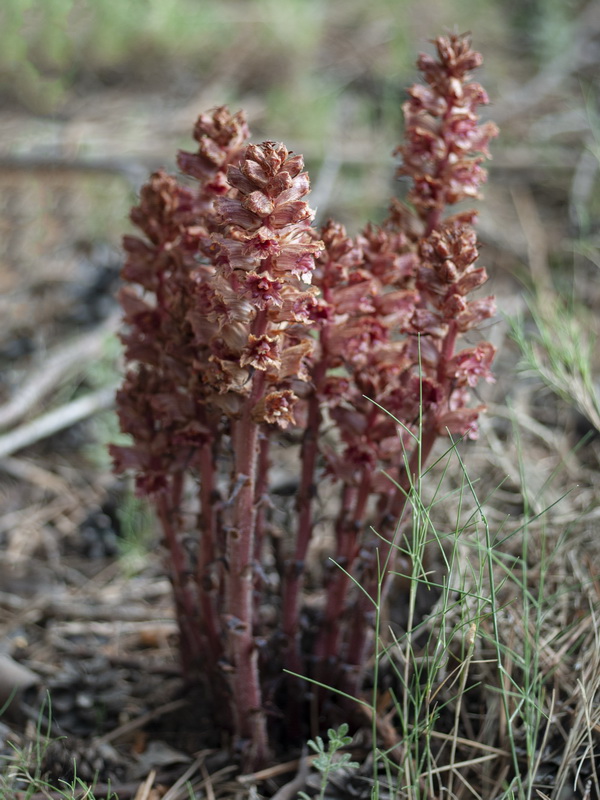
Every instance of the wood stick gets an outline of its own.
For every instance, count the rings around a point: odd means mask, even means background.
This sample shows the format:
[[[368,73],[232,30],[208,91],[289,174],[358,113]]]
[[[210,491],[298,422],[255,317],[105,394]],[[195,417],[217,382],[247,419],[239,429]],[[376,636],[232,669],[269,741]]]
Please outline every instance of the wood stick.
[[[50,352],[42,365],[37,365],[30,376],[23,381],[9,401],[0,407],[0,428],[9,428],[20,420],[39,402],[69,376],[82,371],[91,361],[100,356],[104,347],[107,336],[116,331],[120,323],[121,312],[117,311],[90,332],[80,336]]]
[[[93,415],[98,412],[113,407],[117,385],[112,385],[98,390],[42,415],[31,422],[23,425],[0,437],[0,459],[1,459],[71,426]]]

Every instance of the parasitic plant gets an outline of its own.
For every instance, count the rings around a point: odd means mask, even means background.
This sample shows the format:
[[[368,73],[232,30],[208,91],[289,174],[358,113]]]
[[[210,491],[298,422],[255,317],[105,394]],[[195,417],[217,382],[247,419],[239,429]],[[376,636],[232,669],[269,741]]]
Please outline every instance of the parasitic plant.
[[[374,548],[393,554],[393,531],[403,513],[406,497],[440,435],[476,436],[481,405],[470,406],[470,391],[481,378],[490,381],[494,347],[487,342],[459,349],[460,336],[494,314],[493,298],[468,299],[488,278],[478,260],[473,211],[446,213],[457,202],[477,197],[489,141],[498,132],[492,123],[478,124],[478,107],[488,101],[484,90],[468,74],[482,62],[465,34],[437,38],[437,58],[421,55],[418,64],[426,83],[412,87],[403,109],[407,126],[399,174],[411,180],[405,204],[395,201],[381,226],[368,225],[355,239],[332,220],[316,231],[307,198],[310,183],[301,158],[279,143],[249,144],[245,116],[220,108],[198,119],[194,133],[198,151],[178,154],[179,168],[196,183],[189,189],[162,171],[153,174],[131,216],[144,238],[126,236],[125,283],[121,297],[127,330],[123,337],[128,370],[116,401],[123,431],[131,435],[131,445],[111,448],[117,471],[135,471],[138,492],[153,499],[164,534],[180,632],[182,667],[189,682],[204,685],[216,727],[232,736],[249,766],[264,763],[273,749],[277,729],[305,737],[303,687],[284,668],[360,692],[369,644],[368,593],[374,589]],[[342,569],[325,569],[319,607],[305,614],[303,596],[319,480],[329,480],[340,492],[332,557]],[[273,521],[271,460],[282,442],[301,440],[293,522],[281,537]],[[358,578],[366,590],[357,597],[352,578]],[[381,534],[378,539],[368,534],[370,524]]]

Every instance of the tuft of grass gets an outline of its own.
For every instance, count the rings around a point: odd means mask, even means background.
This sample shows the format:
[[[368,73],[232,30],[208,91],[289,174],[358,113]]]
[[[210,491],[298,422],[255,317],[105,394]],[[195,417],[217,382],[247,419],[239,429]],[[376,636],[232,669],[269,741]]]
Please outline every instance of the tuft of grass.
[[[17,744],[8,739],[7,744],[11,750],[10,755],[0,756],[0,800],[32,800],[36,798],[56,798],[56,800],[118,800],[117,795],[109,789],[100,796],[95,795],[93,786],[88,785],[77,776],[76,765],[74,763],[74,776],[71,780],[61,779],[55,782],[48,780],[43,771],[43,766],[47,751],[54,739],[51,735],[52,724],[51,699],[49,695],[47,700],[40,710],[36,724],[34,735],[28,738],[24,744]]]
[[[119,542],[119,556],[124,573],[130,577],[143,570],[147,563],[148,555],[155,540],[156,530],[156,520],[152,509],[148,503],[136,496],[131,492],[127,492],[117,511],[121,535]]]
[[[530,328],[521,315],[508,319],[511,335],[521,352],[520,370],[538,379],[551,391],[586,417],[596,430],[600,431],[600,395],[593,374],[593,356],[596,344],[594,330],[594,321],[590,311],[581,304],[565,301],[551,290],[530,298],[529,309],[534,328]]]
[[[494,530],[486,510],[494,501],[494,489],[482,501],[478,484],[471,476],[456,442],[412,486],[406,498],[411,511],[410,521],[399,526],[390,559],[380,565],[379,590],[373,600],[376,643],[372,672],[373,689],[352,698],[373,727],[372,797],[394,796],[415,800],[432,797],[493,798],[497,800],[532,800],[546,794],[554,798],[569,787],[581,787],[584,767],[596,787],[597,729],[600,722],[597,617],[600,607],[593,574],[565,567],[566,554],[573,548],[574,527],[556,525],[551,518],[557,501],[535,513],[527,502],[525,457],[516,424],[513,433],[524,502],[523,516],[510,529],[508,519]],[[394,609],[394,586],[385,589],[390,577],[409,586],[399,595],[405,607]],[[549,785],[545,780],[549,752],[560,754]]]

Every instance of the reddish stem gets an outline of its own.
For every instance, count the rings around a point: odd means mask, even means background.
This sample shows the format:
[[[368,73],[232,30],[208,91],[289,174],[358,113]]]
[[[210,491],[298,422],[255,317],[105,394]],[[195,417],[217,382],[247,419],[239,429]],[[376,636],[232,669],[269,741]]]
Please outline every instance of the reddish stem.
[[[288,669],[298,672],[300,668],[299,644],[297,640],[300,605],[300,591],[308,548],[312,534],[312,504],[315,492],[315,471],[318,452],[318,436],[322,419],[318,390],[326,374],[327,364],[324,357],[316,365],[313,377],[314,387],[308,406],[307,424],[302,443],[301,454],[301,479],[296,501],[298,517],[298,529],[293,560],[287,567],[283,588],[282,611],[282,630],[288,641]]]
[[[232,669],[233,704],[235,729],[238,737],[251,743],[247,757],[248,766],[254,768],[267,761],[269,753],[266,723],[263,711],[258,666],[258,654],[254,639],[254,605],[253,601],[256,516],[256,476],[258,449],[258,425],[252,420],[252,411],[263,393],[265,381],[265,373],[254,374],[252,391],[244,403],[240,418],[233,424],[234,483],[240,485],[234,500],[233,523],[227,539],[226,607],[230,661]],[[258,315],[253,324],[253,332],[263,330],[267,319],[264,313]]]
[[[196,579],[200,601],[201,619],[200,623],[207,641],[208,651],[203,657],[208,663],[209,668],[207,672],[212,673],[222,653],[222,644],[219,634],[219,625],[215,604],[216,578],[211,574],[214,569],[216,553],[217,529],[215,499],[216,495],[215,478],[215,466],[213,458],[213,441],[208,441],[201,446],[199,455],[200,483],[200,509],[199,520],[200,536],[197,560]]]
[[[258,563],[261,557],[264,534],[265,514],[265,509],[268,502],[269,475],[270,457],[270,439],[268,431],[261,431],[259,438],[258,449],[259,447],[256,475],[256,494],[255,498],[256,510],[256,516],[254,540],[254,558]]]
[[[196,624],[197,612],[196,604],[186,580],[188,567],[185,555],[178,538],[177,531],[172,522],[173,508],[167,501],[166,494],[162,493],[157,497],[157,512],[164,534],[170,556],[171,577],[176,605],[178,623],[181,639],[181,648],[182,664],[184,673],[189,676],[200,656],[202,649]]]
[[[316,648],[316,656],[319,661],[326,663],[339,657],[341,628],[348,590],[351,583],[350,573],[358,552],[357,543],[371,489],[371,468],[363,468],[360,486],[357,492],[344,487],[343,503],[336,531],[337,548],[336,561],[344,570],[336,568],[328,587],[326,605],[323,622]],[[351,498],[354,502],[354,511],[350,512]]]
[[[442,219],[443,203],[443,188],[436,192],[434,204],[426,216],[424,237],[426,238],[439,226]],[[441,125],[442,135],[446,143],[453,138],[452,132],[448,130],[447,125],[448,121],[451,120],[454,109],[452,104],[448,103],[446,110],[443,115]],[[449,149],[447,146],[447,155],[438,162],[433,173],[434,178],[441,178],[448,164],[449,156]]]
[[[253,577],[254,533],[256,516],[255,501],[255,481],[258,428],[251,418],[251,404],[246,402],[241,419],[236,422],[234,428],[235,471],[237,481],[244,481],[235,500],[233,529],[229,532],[227,554],[228,570],[226,600],[228,635],[232,668],[233,702],[236,732],[241,739],[251,742],[254,748],[250,758],[254,766],[265,761],[268,754],[266,726],[264,716],[261,712],[261,695],[258,670],[258,661],[253,632]]]
[[[387,510],[380,524],[381,544],[378,549],[380,565],[387,564],[387,575],[393,570],[394,553],[389,551],[393,544],[394,531],[400,523],[408,495],[412,487],[416,485],[433,447],[439,435],[436,414],[425,414],[422,421],[422,434],[420,444],[413,450],[407,467],[404,468],[398,482],[398,487],[387,504]],[[361,672],[359,668],[362,663],[367,640],[367,616],[372,608],[372,604],[366,596],[359,598],[356,610],[358,617],[353,627],[348,649],[348,664],[357,667],[346,689],[351,695],[360,689]],[[445,403],[449,402],[450,383],[445,374],[445,366],[453,356],[457,333],[456,323],[451,321],[446,335],[442,343],[438,364],[438,381],[443,389]],[[376,600],[380,588],[379,583],[387,577],[373,574],[365,588],[371,600]]]

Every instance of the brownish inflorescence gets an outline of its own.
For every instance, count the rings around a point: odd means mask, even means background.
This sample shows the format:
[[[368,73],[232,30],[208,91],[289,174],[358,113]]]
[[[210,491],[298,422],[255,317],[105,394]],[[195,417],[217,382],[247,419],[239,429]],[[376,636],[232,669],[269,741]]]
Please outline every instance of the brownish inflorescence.
[[[369,593],[376,592],[375,547],[392,568],[396,529],[406,510],[406,501],[439,435],[475,438],[482,405],[470,405],[470,393],[481,378],[490,381],[494,347],[486,341],[458,350],[458,339],[494,314],[493,298],[468,299],[488,278],[478,265],[473,210],[446,216],[447,207],[478,195],[488,143],[497,132],[493,123],[478,124],[477,108],[488,100],[480,85],[469,81],[469,73],[482,62],[466,35],[437,38],[437,59],[422,55],[418,63],[427,84],[412,87],[405,105],[406,137],[399,174],[412,182],[405,204],[395,200],[382,226],[369,225],[355,239],[332,220],[316,232],[308,204],[309,180],[301,158],[279,143],[248,144],[245,117],[221,108],[199,118],[194,131],[198,153],[179,153],[179,168],[198,183],[192,190],[161,171],[151,177],[130,217],[144,237],[125,236],[127,286],[121,297],[128,332],[123,335],[128,371],[117,399],[122,430],[131,435],[131,445],[112,447],[117,471],[134,470],[139,493],[153,499],[164,533],[180,631],[183,669],[188,679],[208,688],[216,728],[229,732],[250,767],[266,762],[273,747],[277,720],[294,713],[293,733],[305,737],[305,684],[286,682],[282,667],[360,693],[370,638]],[[333,558],[343,569],[324,570],[323,600],[308,629],[303,612],[303,589],[318,481],[327,479],[340,489]],[[280,536],[272,525],[269,471],[272,448],[281,446],[282,435],[301,438],[295,528]],[[351,577],[360,579],[365,590],[357,598]],[[367,535],[369,522],[381,534],[379,539]]]

